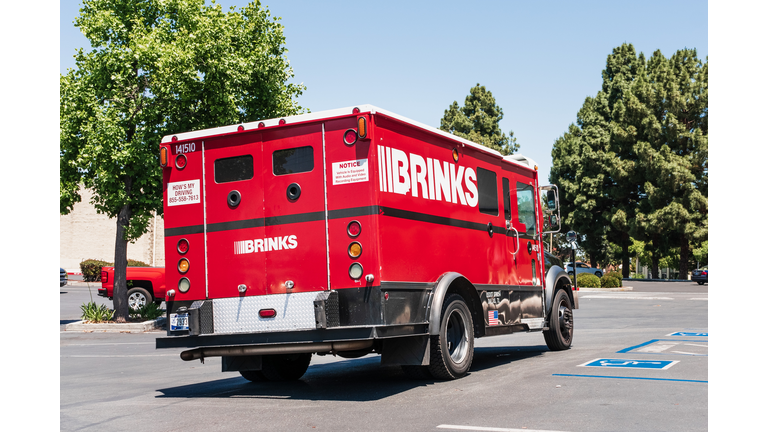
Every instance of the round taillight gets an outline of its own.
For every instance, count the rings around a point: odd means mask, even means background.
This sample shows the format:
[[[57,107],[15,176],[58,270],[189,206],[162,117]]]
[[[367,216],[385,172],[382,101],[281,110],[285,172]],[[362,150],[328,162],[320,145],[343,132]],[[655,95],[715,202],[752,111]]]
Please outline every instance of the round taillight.
[[[187,240],[185,239],[180,239],[177,244],[177,251],[181,254],[186,254],[189,249],[189,244]]]
[[[362,247],[360,243],[358,242],[352,242],[348,247],[348,253],[350,257],[355,259],[359,257],[361,255],[362,251]]]
[[[360,235],[361,231],[361,226],[359,222],[357,221],[352,221],[348,224],[347,231],[347,232],[349,236],[354,238]]]
[[[265,127],[265,123],[263,122],[259,122],[258,127],[258,128],[262,128]]]
[[[189,269],[190,264],[188,260],[185,258],[183,258],[179,260],[178,265],[178,270],[181,274],[186,273]]]
[[[452,151],[452,155],[454,162],[458,162],[459,160],[459,153],[456,147]]]
[[[287,123],[285,119],[283,118],[282,117],[279,121],[280,126],[281,125],[285,125]]]
[[[184,277],[179,280],[178,287],[180,292],[185,293],[190,289],[190,280],[185,277]]]
[[[187,162],[187,157],[183,154],[179,154],[176,158],[175,164],[178,169],[182,169],[186,166]]]
[[[363,268],[361,264],[359,263],[353,263],[349,268],[349,276],[353,279],[357,280],[361,278],[363,274]]]
[[[345,144],[350,145],[354,144],[357,141],[358,137],[357,131],[354,129],[349,129],[344,132],[343,139],[345,143]]]

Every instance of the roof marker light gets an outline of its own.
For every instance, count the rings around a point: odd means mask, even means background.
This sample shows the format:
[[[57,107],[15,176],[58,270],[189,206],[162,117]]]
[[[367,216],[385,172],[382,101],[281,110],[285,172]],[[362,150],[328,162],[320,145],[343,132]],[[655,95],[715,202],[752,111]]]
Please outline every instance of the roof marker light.
[[[358,114],[360,111],[361,110],[357,107],[354,107],[352,111],[353,114]]]
[[[265,127],[265,123],[263,122],[259,122],[258,127],[258,128],[262,128]]]
[[[239,125],[237,130],[239,131],[237,132],[241,132],[245,130],[243,129],[245,129],[243,125]]]
[[[177,136],[173,136],[171,140],[174,142],[176,142],[178,140]]]
[[[283,118],[282,117],[279,121],[280,126],[281,125],[285,125],[286,124],[286,120]]]

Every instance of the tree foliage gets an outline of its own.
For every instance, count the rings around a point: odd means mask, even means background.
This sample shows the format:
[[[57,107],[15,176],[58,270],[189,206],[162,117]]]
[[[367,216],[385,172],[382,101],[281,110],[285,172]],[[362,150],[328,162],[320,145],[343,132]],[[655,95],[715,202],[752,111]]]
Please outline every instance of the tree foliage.
[[[464,106],[460,107],[455,100],[445,112],[440,124],[440,129],[498,151],[503,155],[513,154],[519,150],[519,145],[511,130],[508,136],[502,132],[499,124],[503,117],[503,111],[496,103],[492,93],[479,83],[470,90],[470,94],[465,99]]]
[[[624,278],[628,276],[630,249],[633,237],[644,242],[652,253],[654,278],[658,276],[658,261],[676,247],[680,250],[680,273],[686,275],[689,247],[707,239],[707,63],[697,59],[695,50],[679,50],[668,60],[657,50],[647,62],[642,52],[638,55],[631,44],[622,44],[608,56],[601,89],[595,97],[587,97],[577,116],[577,121],[556,141],[552,152],[554,165],[549,180],[561,187],[566,224],[588,237],[583,246],[590,257],[605,258],[606,241],[621,247]]]
[[[294,76],[285,54],[283,26],[258,2],[225,11],[217,4],[206,5],[205,0],[84,0],[75,24],[89,40],[92,50],[79,49],[75,55],[76,67],[60,77],[60,213],[67,214],[80,199],[79,185],[93,191],[93,204],[99,212],[117,219],[115,258],[115,306],[117,320],[124,320],[127,315],[125,272],[127,243],[145,234],[152,212],[162,213],[161,172],[158,161],[158,147],[161,137],[167,134],[299,113],[303,110],[294,100],[305,87],[286,82]]]

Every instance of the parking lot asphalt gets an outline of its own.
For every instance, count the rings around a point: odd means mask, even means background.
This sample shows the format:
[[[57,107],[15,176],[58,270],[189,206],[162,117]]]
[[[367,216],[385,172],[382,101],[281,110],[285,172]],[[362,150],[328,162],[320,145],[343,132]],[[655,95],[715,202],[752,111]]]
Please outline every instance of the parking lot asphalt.
[[[222,373],[218,358],[189,362],[180,361],[178,349],[154,350],[154,339],[166,335],[161,330],[139,334],[60,332],[60,430],[104,430],[158,431],[175,430],[342,430],[369,431],[514,430],[581,431],[708,430],[708,284],[633,282],[632,292],[581,292],[579,309],[575,311],[574,345],[569,351],[549,352],[540,332],[477,339],[471,373],[462,379],[444,382],[408,380],[399,368],[379,366],[379,356],[371,355],[356,359],[314,355],[308,372],[300,381],[289,383],[250,383],[235,373]],[[79,305],[90,299],[87,287],[73,286],[61,287],[61,322],[76,318]]]

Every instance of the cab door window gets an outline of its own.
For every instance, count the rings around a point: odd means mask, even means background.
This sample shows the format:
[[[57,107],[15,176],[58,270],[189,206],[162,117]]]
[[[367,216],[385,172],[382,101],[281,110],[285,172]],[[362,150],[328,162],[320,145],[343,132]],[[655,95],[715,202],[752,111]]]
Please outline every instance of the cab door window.
[[[519,182],[517,182],[517,214],[519,223],[525,226],[525,233],[533,237],[536,233],[536,222],[534,196],[534,190],[533,186]]]

